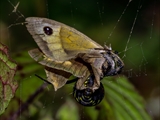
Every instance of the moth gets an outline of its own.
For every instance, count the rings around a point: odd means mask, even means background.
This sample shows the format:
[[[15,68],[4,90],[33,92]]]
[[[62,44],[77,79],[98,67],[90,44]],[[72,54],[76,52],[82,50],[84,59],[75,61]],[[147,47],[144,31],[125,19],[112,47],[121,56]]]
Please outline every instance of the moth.
[[[124,65],[123,61],[120,58],[111,48],[111,46],[105,46],[103,47],[85,35],[73,28],[62,23],[52,20],[46,18],[30,17],[26,19],[26,25],[27,29],[37,44],[39,48],[34,49],[29,51],[29,55],[36,61],[45,67],[45,71],[47,76],[47,80],[52,84],[56,90],[60,88],[65,85],[71,75],[77,76],[77,81],[75,85],[73,94],[77,101],[81,104],[87,106],[92,106],[98,104],[103,98],[104,94],[104,90],[103,86],[100,81],[103,77],[108,76],[112,76],[120,73]]]

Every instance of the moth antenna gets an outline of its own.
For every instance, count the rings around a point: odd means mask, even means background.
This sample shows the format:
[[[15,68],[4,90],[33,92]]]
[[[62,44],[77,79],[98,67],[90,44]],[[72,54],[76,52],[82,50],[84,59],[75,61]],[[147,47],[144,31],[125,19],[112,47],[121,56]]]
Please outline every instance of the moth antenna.
[[[10,28],[17,25],[25,25],[29,22],[21,22],[19,23],[11,24],[11,25],[6,28]]]

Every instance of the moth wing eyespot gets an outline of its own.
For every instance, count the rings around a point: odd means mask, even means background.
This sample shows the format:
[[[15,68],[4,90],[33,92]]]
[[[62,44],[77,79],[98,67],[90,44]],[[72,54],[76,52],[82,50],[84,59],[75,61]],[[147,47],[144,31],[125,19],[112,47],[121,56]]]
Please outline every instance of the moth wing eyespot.
[[[53,33],[53,29],[51,27],[47,26],[46,25],[43,29],[44,33],[47,35],[52,35]]]

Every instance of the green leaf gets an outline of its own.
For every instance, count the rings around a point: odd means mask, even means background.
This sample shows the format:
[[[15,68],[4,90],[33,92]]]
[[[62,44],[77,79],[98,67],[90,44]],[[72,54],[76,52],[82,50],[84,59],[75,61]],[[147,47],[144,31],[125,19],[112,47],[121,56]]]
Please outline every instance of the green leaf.
[[[107,77],[102,80],[105,90],[105,98],[108,103],[113,114],[111,114],[109,115],[106,111],[106,120],[107,118],[110,120],[151,120],[151,118],[147,113],[145,110],[144,101],[143,99],[137,92],[134,88],[128,81],[125,77],[120,77],[116,79],[113,77]],[[105,106],[103,101],[100,105],[103,109],[105,109]],[[104,114],[104,110],[103,111],[103,113],[101,112],[98,114]],[[108,108],[107,106],[106,108]]]
[[[13,79],[13,78],[15,74],[17,65],[12,61],[8,53],[8,48],[0,43],[0,107],[1,105],[0,110],[0,114],[4,113],[4,112],[8,105],[10,101],[13,97],[18,86],[17,82]]]

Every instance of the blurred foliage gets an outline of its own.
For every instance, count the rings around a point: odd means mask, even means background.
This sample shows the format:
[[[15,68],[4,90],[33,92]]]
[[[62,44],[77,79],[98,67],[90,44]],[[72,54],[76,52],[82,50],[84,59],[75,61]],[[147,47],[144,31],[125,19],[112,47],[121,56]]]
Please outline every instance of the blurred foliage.
[[[155,95],[151,95],[152,92],[159,87],[159,47],[159,29],[158,8],[160,7],[157,0],[146,0],[142,1],[138,0],[132,0],[127,8],[125,13],[121,14],[129,1],[127,0],[122,1],[114,0],[111,1],[107,0],[65,0],[25,0],[21,1],[13,0],[9,2],[5,0],[1,0],[0,3],[1,7],[0,18],[0,42],[8,46],[11,52],[10,53],[18,65],[18,71],[15,78],[19,83],[19,87],[14,98],[11,102],[5,113],[0,119],[4,119],[9,116],[12,116],[17,110],[40,86],[43,82],[33,75],[36,73],[45,79],[43,68],[44,67],[39,65],[29,57],[27,51],[37,46],[27,31],[25,26],[20,24],[16,25],[18,23],[22,23],[26,17],[34,16],[39,17],[45,17],[59,21],[73,27],[82,32],[100,44],[111,44],[113,49],[118,51],[121,58],[125,54],[127,55],[123,59],[125,66],[123,73],[133,84],[146,101],[151,99],[150,97],[160,96],[159,92]],[[130,114],[124,114],[133,111],[133,114],[139,114],[133,108],[139,107],[138,100],[145,104],[145,102],[140,100],[134,92],[126,92],[125,87],[122,88],[121,81],[125,81],[125,78],[119,77],[114,80],[110,84],[110,79],[104,80],[103,81],[106,93],[105,99],[97,107],[84,107],[76,103],[71,96],[73,85],[67,85],[55,93],[52,86],[47,87],[45,93],[40,94],[23,114],[21,116],[20,120],[33,119],[42,119],[49,120],[53,118],[63,120],[62,114],[67,117],[72,117],[76,119],[89,119],[93,120],[100,119],[106,119],[106,114],[108,118],[113,118],[113,113],[120,117],[118,118],[129,117]],[[124,52],[137,11],[139,7],[140,7],[136,22],[132,32],[128,46],[128,50]],[[153,112],[154,108],[149,107],[148,110],[153,116],[155,120],[159,120],[159,116],[155,116]],[[10,2],[15,5],[20,2],[16,13],[12,12],[14,9]],[[113,88],[115,83],[117,83],[118,88],[111,92],[110,92]],[[121,15],[123,15],[117,26],[116,26],[118,20]],[[137,101],[132,101],[130,97],[134,97]],[[116,95],[118,91],[123,95],[118,96]],[[117,113],[113,109],[117,109],[121,112]],[[109,34],[113,31],[112,35],[109,38]],[[140,111],[139,112],[141,115],[145,114]],[[111,97],[114,95],[119,98]],[[125,105],[121,106],[120,102]],[[109,105],[113,102],[113,106]],[[24,18],[20,15],[23,14]],[[115,26],[117,27],[112,31]],[[131,94],[130,96],[124,96]]]
[[[8,48],[2,44],[0,42],[0,107],[1,105],[0,110],[0,115],[4,112],[7,107],[9,103],[13,97],[15,93],[18,86],[17,81],[16,81],[13,79],[15,74],[17,65],[12,61],[8,53]]]

